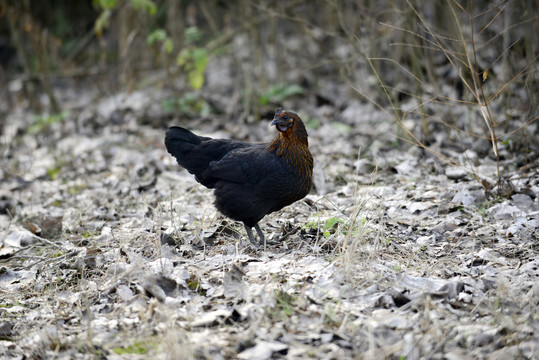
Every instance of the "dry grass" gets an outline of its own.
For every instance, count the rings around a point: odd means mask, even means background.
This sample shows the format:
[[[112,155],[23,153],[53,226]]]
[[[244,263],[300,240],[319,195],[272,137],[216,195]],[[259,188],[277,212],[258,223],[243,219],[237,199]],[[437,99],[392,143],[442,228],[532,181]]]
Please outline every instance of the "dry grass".
[[[532,172],[525,165],[516,175],[506,168],[500,169],[499,145],[508,139],[519,143],[526,155],[526,163],[533,169],[533,160],[529,161],[527,156],[536,153],[537,149],[530,145],[529,130],[537,120],[537,104],[534,94],[528,90],[526,98],[515,99],[512,94],[528,88],[528,84],[537,82],[536,63],[539,55],[528,56],[525,60],[518,58],[511,64],[509,60],[519,39],[508,45],[505,38],[518,25],[534,22],[534,18],[529,18],[518,24],[512,24],[506,15],[511,9],[506,2],[493,4],[479,12],[473,7],[475,2],[469,2],[466,8],[456,1],[450,1],[445,4],[447,29],[433,22],[424,9],[417,8],[407,0],[407,8],[403,10],[404,24],[381,24],[391,30],[383,37],[383,41],[390,43],[393,50],[387,52],[389,56],[376,56],[377,48],[349,26],[345,8],[337,8],[341,29],[346,33],[348,40],[362,58],[366,60],[381,89],[385,102],[380,102],[371,94],[362,90],[352,77],[348,79],[348,84],[361,96],[377,106],[395,120],[401,131],[400,140],[416,145],[452,166],[460,168],[473,175],[489,194],[494,187],[498,196],[503,196],[503,178],[510,178],[514,181],[520,176],[530,176]],[[485,141],[490,142],[497,169],[495,176],[479,173],[471,159],[452,156],[432,145],[431,131],[437,124],[445,126],[449,139],[453,139],[464,154],[471,148],[470,144]],[[453,73],[463,89],[460,97],[447,90],[447,79],[440,76],[440,65],[434,61],[446,62],[444,73]],[[507,115],[514,110],[506,106],[511,102],[520,107],[529,108],[520,121],[510,121],[498,111],[503,108]],[[447,119],[447,114],[470,117],[469,123]],[[395,86],[395,76],[407,85],[408,90],[403,90],[403,85]],[[412,100],[405,104],[397,98],[399,94]],[[496,39],[504,36],[504,47],[500,47]],[[538,53],[525,44],[526,52]],[[496,32],[489,28],[504,29]],[[498,52],[493,59],[492,52]]]

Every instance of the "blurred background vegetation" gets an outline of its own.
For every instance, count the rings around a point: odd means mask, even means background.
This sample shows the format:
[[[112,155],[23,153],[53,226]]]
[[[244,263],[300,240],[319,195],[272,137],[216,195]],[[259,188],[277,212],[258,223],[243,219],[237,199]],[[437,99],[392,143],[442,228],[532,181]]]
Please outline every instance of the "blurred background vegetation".
[[[255,121],[286,99],[297,98],[303,108],[330,105],[334,111],[344,110],[352,99],[375,104],[399,124],[407,120],[417,121],[419,133],[401,127],[396,132],[414,142],[424,141],[438,127],[456,128],[464,134],[485,139],[495,146],[502,138],[528,128],[537,119],[539,22],[538,18],[539,0],[487,1],[456,0],[440,1],[403,0],[391,1],[343,0],[192,1],[188,0],[94,0],[82,1],[0,0],[0,78],[1,116],[18,106],[25,106],[38,113],[59,114],[65,108],[62,91],[76,94],[81,89],[93,89],[98,97],[105,97],[120,91],[132,91],[143,88],[166,89],[175,94],[161,106],[172,111],[188,114],[235,113],[243,121]],[[453,110],[463,106],[479,114],[472,125],[457,124]],[[521,143],[530,142],[529,133]]]

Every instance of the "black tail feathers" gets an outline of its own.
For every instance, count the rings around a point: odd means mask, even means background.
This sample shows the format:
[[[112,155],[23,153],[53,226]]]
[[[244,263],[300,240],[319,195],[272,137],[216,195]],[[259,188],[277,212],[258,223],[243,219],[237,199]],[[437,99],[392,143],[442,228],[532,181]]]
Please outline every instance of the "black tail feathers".
[[[195,146],[199,145],[201,141],[200,137],[188,130],[180,127],[170,127],[166,133],[165,140],[165,145],[169,153],[178,159],[182,156],[190,152]]]

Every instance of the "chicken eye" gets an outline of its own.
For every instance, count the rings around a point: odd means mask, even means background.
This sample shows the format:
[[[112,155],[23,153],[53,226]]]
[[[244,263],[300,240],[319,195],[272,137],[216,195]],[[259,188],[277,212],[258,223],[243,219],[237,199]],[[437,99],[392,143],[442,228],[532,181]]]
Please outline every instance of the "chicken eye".
[[[286,121],[290,119],[289,115],[283,115],[281,119]]]

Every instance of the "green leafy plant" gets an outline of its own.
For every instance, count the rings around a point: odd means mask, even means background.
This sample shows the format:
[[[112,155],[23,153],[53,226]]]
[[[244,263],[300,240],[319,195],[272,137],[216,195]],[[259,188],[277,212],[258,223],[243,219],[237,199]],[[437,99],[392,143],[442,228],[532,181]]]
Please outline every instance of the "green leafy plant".
[[[212,109],[208,102],[206,102],[199,94],[191,92],[186,94],[179,99],[168,99],[163,101],[162,105],[164,110],[168,112],[174,112],[178,111],[181,113],[191,115],[198,114],[204,116],[206,116],[212,113]]]
[[[94,31],[98,37],[101,37],[105,29],[108,28],[110,22],[110,18],[112,14],[112,10],[117,6],[118,0],[94,0],[93,3],[95,7],[103,9],[99,15],[94,24]]]
[[[320,228],[320,221],[314,221],[307,223],[302,228],[307,231],[314,230],[319,230],[323,236],[327,238],[331,236],[340,226],[343,233],[346,234],[348,230],[348,223],[346,220],[336,217],[332,217],[327,219],[323,222],[323,226]]]
[[[102,36],[103,32],[109,25],[112,12],[118,5],[119,1],[117,0],[93,0],[93,4],[96,8],[100,8],[101,12],[96,20],[94,24],[94,31],[98,37]],[[157,13],[157,6],[154,1],[150,0],[131,0],[130,2],[133,9],[148,13],[151,17]]]
[[[64,121],[69,115],[69,112],[66,111],[61,113],[49,115],[39,115],[34,117],[33,124],[29,126],[28,131],[31,134],[36,134],[41,132],[48,128],[52,124]]]
[[[479,215],[484,216],[485,216],[488,209],[494,205],[503,201],[503,198],[499,196],[495,197],[495,198],[485,201],[477,206],[477,208]]]
[[[199,294],[199,295],[206,296],[206,290],[202,288],[201,284],[200,283],[197,278],[193,278],[187,281],[187,283],[188,287],[192,290]]]
[[[131,0],[131,3],[132,7],[136,10],[140,10],[147,13],[152,16],[156,14],[157,10],[157,6],[154,1],[150,0]]]
[[[334,233],[337,228],[339,224],[343,224],[345,220],[336,217],[332,217],[332,218],[327,219],[324,224],[323,230],[323,234],[325,237],[329,237],[332,233]]]
[[[148,35],[147,40],[148,45],[152,45],[156,43],[162,43],[165,51],[168,54],[172,53],[174,46],[172,39],[169,37],[164,29],[157,29]]]
[[[321,123],[319,119],[317,118],[307,118],[306,123],[306,127],[309,129],[315,130],[319,128],[321,125]]]
[[[341,122],[335,121],[331,123],[332,127],[339,131],[340,131],[347,134],[351,132],[352,128],[352,126],[348,124]]]
[[[294,304],[296,300],[296,297],[286,292],[281,289],[277,289],[275,293],[276,305],[276,309],[280,315],[286,318],[290,317],[293,313]]]
[[[84,238],[89,238],[95,236],[95,234],[94,233],[89,231],[85,231],[81,236]]]
[[[56,178],[59,174],[61,170],[61,166],[54,166],[54,167],[47,169],[46,173],[50,180],[55,180]]]
[[[202,37],[202,33],[195,27],[186,28],[185,36],[188,46],[181,50],[177,57],[177,64],[187,73],[187,77],[190,85],[194,90],[199,90],[203,85],[205,80],[204,73],[209,59],[209,55],[207,51],[204,47],[197,46],[196,43],[199,42]]]
[[[283,102],[286,99],[294,95],[301,94],[305,92],[304,88],[298,85],[277,84],[269,87],[266,91],[261,94],[259,98],[260,105],[269,105],[270,103],[279,104]]]
[[[155,343],[147,341],[137,341],[131,345],[117,347],[113,349],[114,352],[119,355],[134,354],[143,355],[148,353],[150,349],[155,347],[156,345]]]
[[[187,47],[180,52],[178,56],[177,61],[178,65],[186,71],[188,79],[190,85],[193,89],[198,90],[203,86],[205,80],[204,76],[204,72],[209,59],[207,51],[203,48],[193,47]]]

